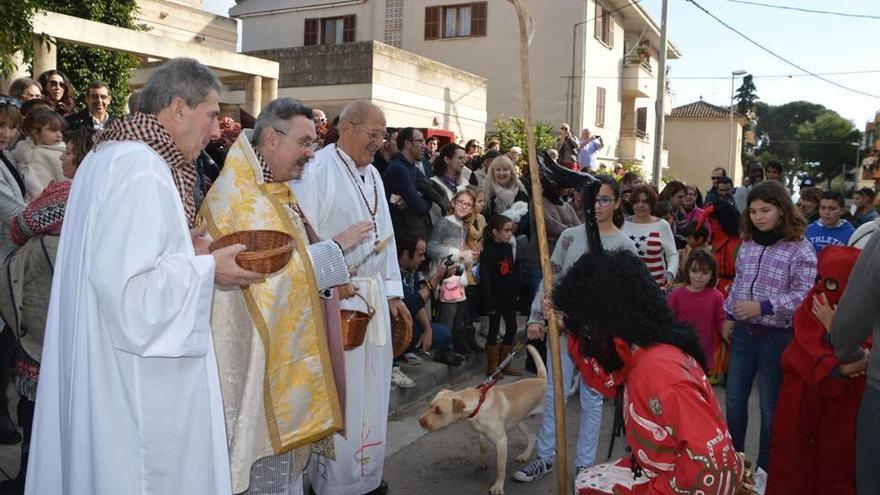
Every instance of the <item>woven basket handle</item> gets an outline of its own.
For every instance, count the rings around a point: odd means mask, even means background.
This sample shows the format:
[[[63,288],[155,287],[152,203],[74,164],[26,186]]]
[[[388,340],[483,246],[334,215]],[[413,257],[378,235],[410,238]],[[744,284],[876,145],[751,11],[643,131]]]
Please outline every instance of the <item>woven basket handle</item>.
[[[372,318],[375,314],[375,310],[369,303],[359,292],[355,291],[354,296],[358,297],[359,298],[363,301],[367,308],[369,317]]]

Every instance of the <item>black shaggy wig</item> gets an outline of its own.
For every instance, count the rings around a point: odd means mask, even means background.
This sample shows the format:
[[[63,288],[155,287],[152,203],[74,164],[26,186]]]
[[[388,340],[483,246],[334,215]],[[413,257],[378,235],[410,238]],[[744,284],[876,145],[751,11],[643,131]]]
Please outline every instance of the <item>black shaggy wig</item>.
[[[587,253],[568,270],[553,292],[553,305],[565,314],[567,330],[580,337],[582,355],[593,357],[609,372],[621,368],[623,364],[615,349],[613,338],[617,337],[628,343],[647,348],[662,343],[673,345],[692,357],[706,370],[706,359],[694,330],[686,324],[675,320],[664,296],[642,260],[628,250]]]

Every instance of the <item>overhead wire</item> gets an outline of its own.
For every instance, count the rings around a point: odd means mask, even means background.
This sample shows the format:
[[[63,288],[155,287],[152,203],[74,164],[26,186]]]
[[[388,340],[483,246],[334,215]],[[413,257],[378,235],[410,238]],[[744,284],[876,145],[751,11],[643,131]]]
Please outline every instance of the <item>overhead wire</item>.
[[[853,18],[859,18],[880,20],[880,16],[864,14],[856,14],[834,11],[830,11],[802,8],[804,7],[797,7],[780,5],[768,4],[760,2],[745,0],[727,0],[728,2],[744,4],[776,9],[796,11],[807,13],[839,16]]]
[[[702,11],[723,26],[732,31],[750,43],[785,63],[801,71],[827,83],[841,89],[872,98],[880,99],[880,95],[870,93],[843,85],[807,69],[800,65],[787,59],[781,55],[770,49],[765,47],[745,34],[716,16],[694,0],[686,0]]]

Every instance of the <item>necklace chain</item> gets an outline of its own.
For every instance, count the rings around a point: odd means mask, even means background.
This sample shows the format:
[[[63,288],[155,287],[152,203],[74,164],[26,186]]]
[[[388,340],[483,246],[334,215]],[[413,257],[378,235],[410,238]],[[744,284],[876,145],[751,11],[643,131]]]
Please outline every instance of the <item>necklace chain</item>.
[[[371,207],[362,187],[349,166],[348,162],[337,147],[335,151],[343,163],[344,167],[348,172],[370,214],[374,232],[377,243],[379,240],[379,234],[376,220],[376,216],[378,209],[378,198],[377,181],[370,170],[370,177],[373,184],[373,193],[374,195],[372,208]]]

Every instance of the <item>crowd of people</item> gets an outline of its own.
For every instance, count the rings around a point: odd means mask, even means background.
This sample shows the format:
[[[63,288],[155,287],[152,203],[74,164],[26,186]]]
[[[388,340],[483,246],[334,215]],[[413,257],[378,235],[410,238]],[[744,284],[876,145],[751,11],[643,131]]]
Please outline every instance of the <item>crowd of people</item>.
[[[546,356],[544,341],[549,313],[558,311],[564,328],[562,371],[566,394],[579,393],[580,421],[576,457],[579,493],[603,493],[585,481],[594,475],[603,400],[628,382],[633,397],[651,366],[681,360],[697,382],[727,386],[725,404],[718,404],[709,385],[697,386],[710,427],[691,413],[666,414],[673,430],[690,421],[688,448],[671,442],[672,456],[630,459],[614,466],[653,471],[650,484],[720,490],[742,485],[743,463],[730,456],[712,466],[693,456],[719,454],[700,441],[744,452],[751,387],[758,376],[760,407],[760,445],[754,482],[767,493],[823,493],[857,493],[880,489],[875,453],[878,374],[862,345],[870,327],[863,299],[876,280],[876,261],[857,254],[877,251],[875,190],[856,190],[850,211],[842,194],[803,180],[795,201],[784,184],[782,163],[750,162],[746,182],[736,187],[722,166],[711,171],[705,197],[698,186],[671,179],[658,191],[637,173],[598,160],[604,141],[585,128],[576,137],[568,123],[559,125],[557,146],[547,154],[562,167],[594,174],[600,185],[593,201],[585,190],[562,188],[542,171],[539,178],[554,281],[589,296],[583,305],[610,308],[599,300],[624,290],[649,294],[642,310],[656,330],[607,330],[633,347],[605,356],[586,344],[610,317],[543,288],[530,172],[521,148],[473,139],[459,143],[414,127],[388,128],[382,109],[368,102],[352,102],[334,119],[289,97],[273,101],[248,123],[219,116],[219,79],[192,59],[174,59],[154,71],[144,88],[130,97],[128,116],[111,115],[109,86],[95,81],[84,87],[85,109],[76,108],[75,88],[57,69],[12,84],[10,97],[0,97],[0,247],[8,282],[0,292],[3,319],[0,388],[15,374],[18,431],[1,396],[0,443],[22,443],[20,473],[0,488],[9,493],[116,493],[122,485],[134,492],[300,494],[305,471],[316,494],[383,494],[389,487],[382,478],[390,389],[416,386],[406,372],[428,359],[453,367],[484,353],[488,377],[525,337]],[[244,245],[209,250],[210,241],[244,230],[280,230],[295,239],[291,262],[270,277],[245,270],[234,262]],[[609,282],[601,269],[576,281],[564,276],[589,266],[589,228],[597,228],[603,250],[630,253],[611,264],[645,274],[651,288]],[[536,481],[552,470],[556,459],[552,376],[550,372],[535,458],[512,476],[519,482]],[[341,316],[353,312],[370,315],[363,344],[350,348],[340,340]],[[392,326],[412,325],[412,340],[400,357],[391,355]],[[637,406],[640,414],[663,415],[659,400]],[[662,344],[677,349],[640,355],[637,348]],[[716,470],[717,480],[692,479],[700,469]],[[809,405],[793,407],[785,397],[810,397]],[[841,299],[848,279],[861,294]],[[525,372],[509,363],[499,372],[517,377]],[[583,286],[589,275],[608,288]],[[815,430],[815,448],[801,444]]]

